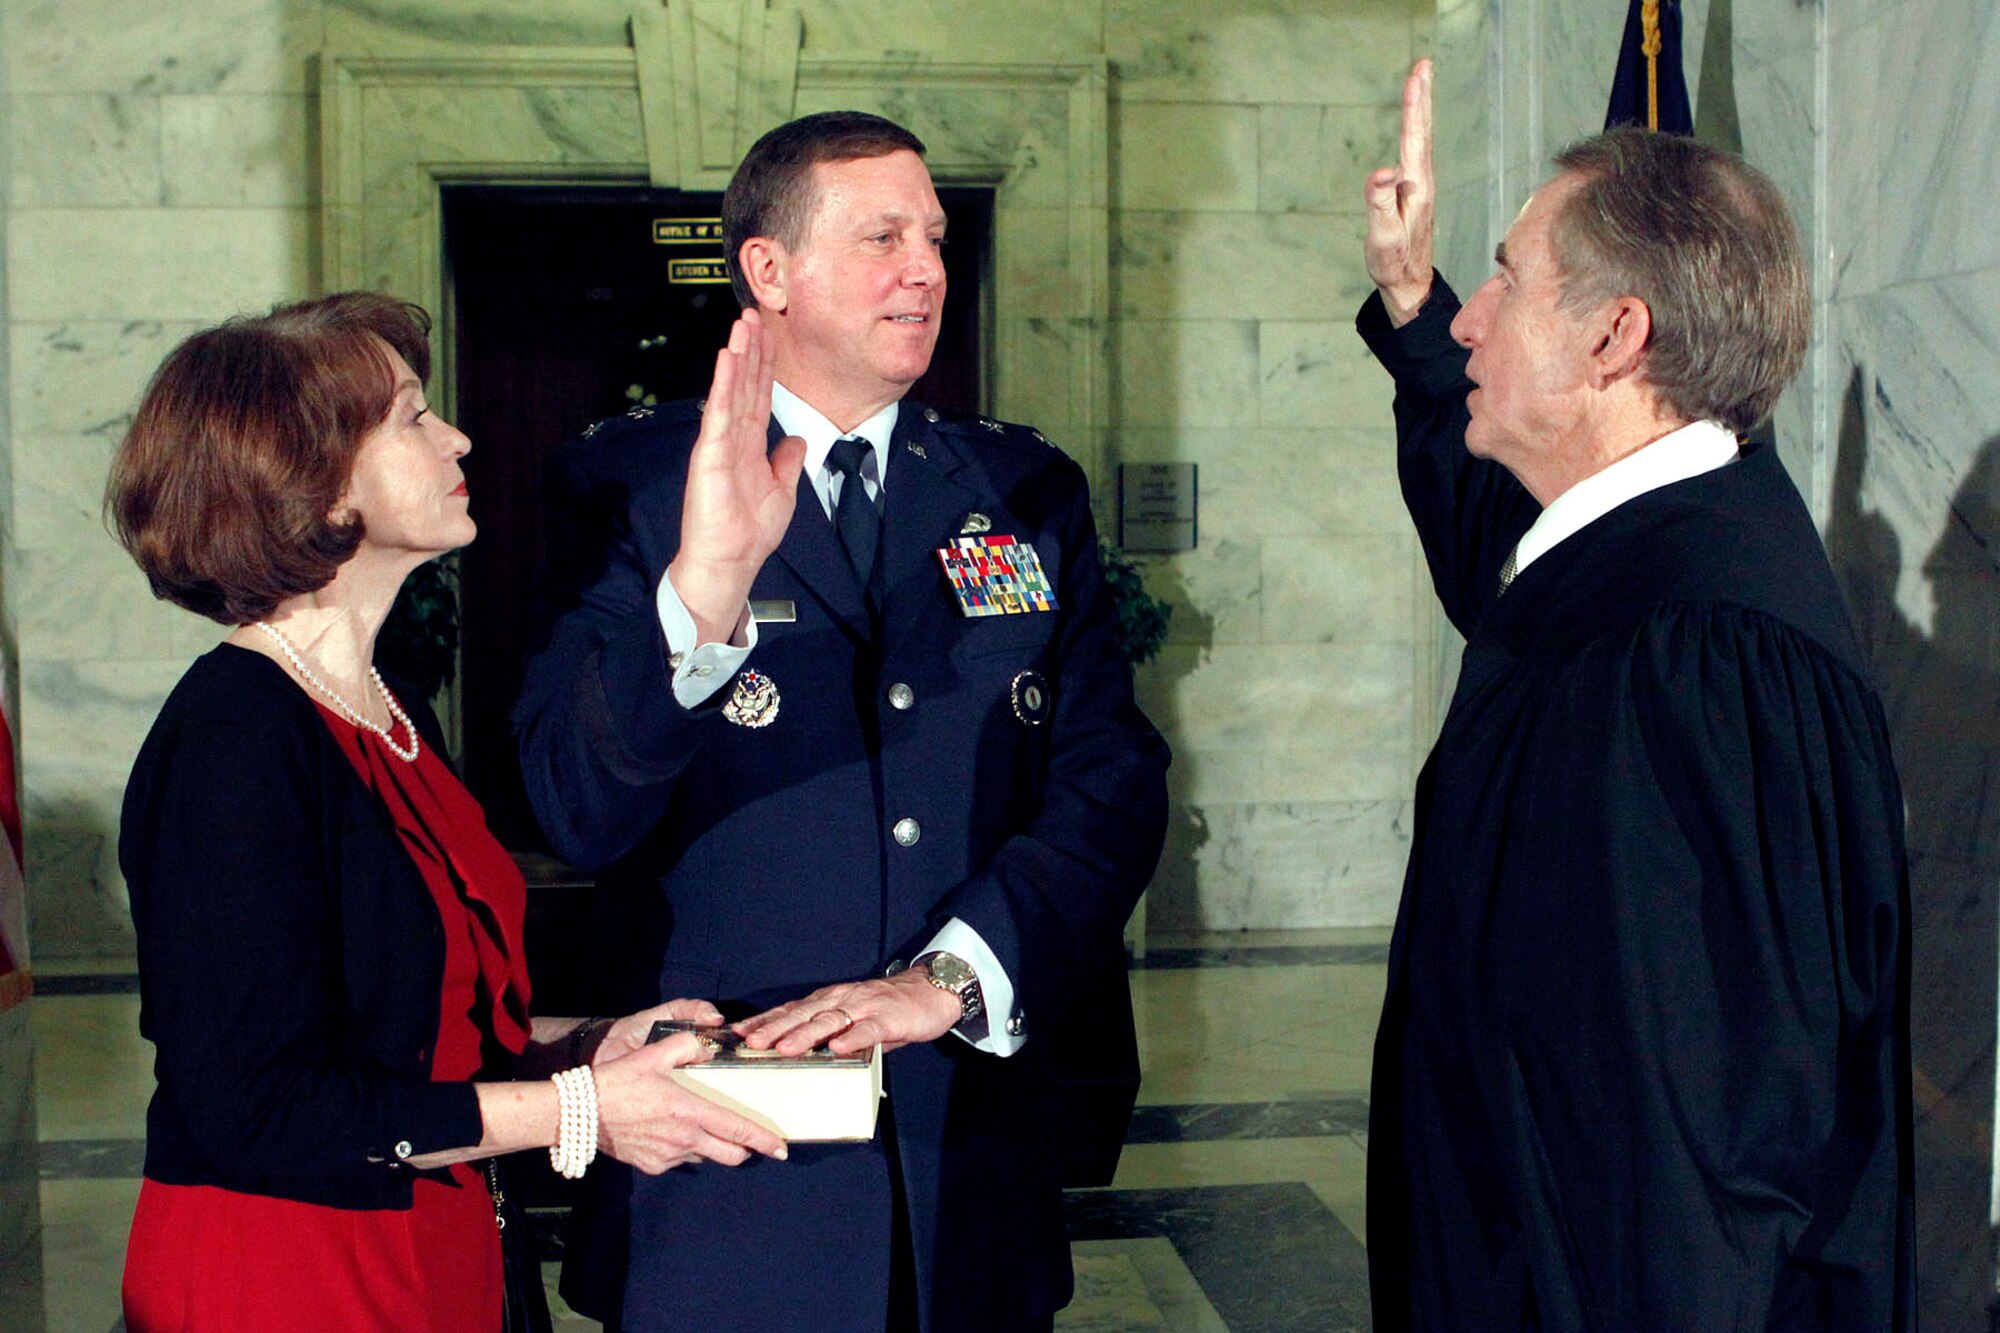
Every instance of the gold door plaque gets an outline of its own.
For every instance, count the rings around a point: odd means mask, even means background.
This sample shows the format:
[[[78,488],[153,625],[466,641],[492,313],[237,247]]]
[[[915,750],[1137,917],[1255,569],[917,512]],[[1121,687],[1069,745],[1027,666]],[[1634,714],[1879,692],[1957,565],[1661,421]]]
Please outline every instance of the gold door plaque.
[[[724,238],[721,218],[655,218],[652,224],[653,243],[665,245],[720,244]]]
[[[725,285],[730,282],[725,261],[718,259],[675,259],[668,262],[668,279],[671,284]]]

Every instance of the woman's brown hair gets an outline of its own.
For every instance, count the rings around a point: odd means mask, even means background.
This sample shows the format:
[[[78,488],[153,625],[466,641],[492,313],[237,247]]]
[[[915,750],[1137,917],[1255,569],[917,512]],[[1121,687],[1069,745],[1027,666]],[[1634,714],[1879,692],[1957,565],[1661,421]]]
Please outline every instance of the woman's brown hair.
[[[105,497],[106,522],[146,575],[156,596],[231,626],[256,622],[284,600],[325,586],[362,540],[360,519],[333,517],[363,439],[388,417],[396,393],[389,348],[427,381],[430,319],[422,308],[375,292],[349,292],[276,308],[263,317],[239,317],[190,337],[169,354],[153,377],[112,464]]]

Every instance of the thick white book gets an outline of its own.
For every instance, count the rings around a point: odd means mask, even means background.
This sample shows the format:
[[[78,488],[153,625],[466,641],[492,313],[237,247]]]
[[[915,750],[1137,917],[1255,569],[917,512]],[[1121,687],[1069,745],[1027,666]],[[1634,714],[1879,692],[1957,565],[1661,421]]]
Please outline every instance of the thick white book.
[[[650,1039],[690,1030],[719,1047],[708,1062],[671,1070],[670,1076],[685,1088],[741,1114],[792,1142],[866,1141],[873,1138],[882,1085],[881,1047],[841,1056],[819,1047],[800,1056],[780,1056],[771,1051],[751,1050],[727,1029],[710,1029],[673,1021],[656,1022]]]

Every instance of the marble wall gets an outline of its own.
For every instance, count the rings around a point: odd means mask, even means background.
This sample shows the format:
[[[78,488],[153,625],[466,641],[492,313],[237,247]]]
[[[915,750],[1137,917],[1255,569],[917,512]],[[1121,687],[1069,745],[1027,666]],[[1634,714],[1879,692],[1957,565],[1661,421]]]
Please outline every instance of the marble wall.
[[[1103,58],[1109,65],[1110,401],[1077,452],[1096,461],[1104,518],[1115,463],[1191,460],[1202,465],[1202,548],[1154,564],[1150,578],[1177,606],[1169,648],[1141,673],[1141,691],[1175,744],[1176,832],[1150,905],[1155,926],[1377,925],[1390,919],[1407,841],[1407,799],[1425,713],[1411,702],[1423,655],[1415,553],[1392,482],[1386,380],[1366,361],[1348,324],[1365,290],[1358,260],[1360,176],[1393,148],[1395,83],[1430,21],[1428,0],[1023,1],[970,7],[944,0],[802,0],[803,53],[869,49],[999,65]],[[177,339],[204,322],[316,291],[334,266],[323,252],[318,51],[429,56],[497,46],[613,47],[627,42],[627,4],[595,0],[495,0],[472,11],[437,0],[222,0],[132,12],[111,0],[22,0],[0,9],[12,161],[6,247],[15,281],[5,301],[12,494],[0,511],[18,640],[34,938],[44,956],[119,955],[130,948],[114,846],[118,794],[130,759],[166,689],[218,630],[154,601],[97,516],[104,465],[151,367]],[[1001,407],[1059,429],[1069,399],[1003,384]]]
[[[40,1326],[41,1299],[39,1165],[30,999],[7,1006],[0,1000],[0,1306],[28,1327]],[[8,137],[0,134],[0,709],[10,718],[18,716],[18,697],[13,687],[18,666],[14,633],[16,601],[11,595],[15,565],[12,512],[12,436],[5,406],[11,400],[8,347],[8,269],[5,244],[12,194]],[[0,61],[0,108],[7,105],[9,74]],[[11,850],[0,839],[0,856],[11,856]]]
[[[1166,651],[1140,673],[1143,700],[1174,742],[1174,831],[1148,906],[1151,924],[1211,928],[1380,924],[1392,920],[1408,843],[1408,800],[1420,737],[1412,707],[1419,607],[1415,544],[1395,486],[1387,381],[1353,334],[1352,316],[1369,289],[1360,262],[1361,178],[1394,155],[1398,78],[1429,25],[1429,6],[1397,1],[1107,5],[1103,44],[1113,66],[1114,451],[1119,462],[1191,461],[1200,465],[1200,548],[1150,567],[1177,606]]]
[[[1920,1300],[1928,1327],[1986,1328],[1994,1299],[1996,960],[2000,955],[2000,510],[2000,234],[1986,218],[2000,175],[1987,135],[2000,133],[2000,7],[1991,0],[1816,0],[1777,5],[1687,0],[1685,57],[1700,136],[1738,148],[1775,178],[1795,208],[1813,263],[1819,322],[1808,366],[1775,415],[1780,452],[1818,519],[1882,682],[1905,789],[1915,922],[1912,1014],[1918,1155]],[[1446,271],[1474,274],[1557,145],[1601,125],[1605,78],[1620,37],[1604,6],[1576,0],[1440,0],[1437,24]]]

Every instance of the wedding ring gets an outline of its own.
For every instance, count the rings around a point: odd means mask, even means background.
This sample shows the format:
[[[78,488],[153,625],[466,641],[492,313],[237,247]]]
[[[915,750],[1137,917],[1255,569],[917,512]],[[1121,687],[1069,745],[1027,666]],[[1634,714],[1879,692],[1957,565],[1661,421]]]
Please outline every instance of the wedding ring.
[[[820,1017],[829,1014],[838,1014],[845,1020],[844,1027],[853,1027],[857,1021],[850,1012],[841,1007],[835,1006],[821,1012]]]

